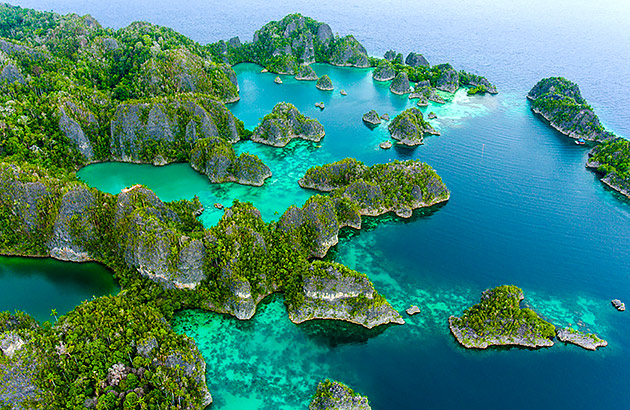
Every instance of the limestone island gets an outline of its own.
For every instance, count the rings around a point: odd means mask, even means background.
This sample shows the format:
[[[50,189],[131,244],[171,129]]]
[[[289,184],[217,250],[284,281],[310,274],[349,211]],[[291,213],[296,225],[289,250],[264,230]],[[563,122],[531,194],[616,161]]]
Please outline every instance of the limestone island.
[[[316,88],[323,91],[332,91],[334,88],[333,84],[329,76],[325,74],[321,77],[319,79],[316,84]]]
[[[542,117],[555,129],[565,135],[575,139],[597,142],[613,139],[614,135],[604,129],[597,116],[581,95],[578,85],[562,77],[551,77],[540,80],[529,92],[527,97],[531,102],[531,110]]]
[[[252,141],[276,147],[284,147],[292,140],[296,138],[314,142],[318,142],[326,135],[323,127],[317,120],[307,117],[300,113],[293,104],[282,102],[275,105],[271,113],[264,116],[261,122],[254,130],[250,138]]]
[[[585,334],[570,327],[556,329],[556,335],[559,341],[574,344],[588,350],[594,351],[600,347],[604,347],[608,345],[607,341],[600,338],[596,335],[592,333]]]
[[[362,396],[354,391],[344,384],[337,381],[327,380],[320,382],[309,406],[308,410],[371,410],[367,397]]]
[[[433,128],[430,123],[424,120],[422,112],[418,109],[414,107],[406,110],[394,118],[388,126],[388,129],[392,138],[396,140],[401,144],[409,146],[414,146],[423,144],[424,134],[437,135],[441,134]]]
[[[401,95],[411,93],[411,88],[409,80],[407,73],[403,71],[398,73],[390,85],[390,91],[395,94]]]
[[[484,291],[479,303],[465,310],[461,317],[449,316],[449,328],[460,344],[467,348],[485,349],[490,346],[512,345],[535,348],[552,346],[555,333],[555,329],[553,325],[540,318],[535,312],[528,308],[520,308],[520,303],[524,298],[522,290],[515,286],[506,285]]]
[[[376,127],[376,126],[380,125],[381,121],[381,119],[378,114],[375,110],[370,110],[369,112],[365,113],[362,117],[363,122],[364,122],[370,126]]]
[[[281,78],[279,77],[281,76],[276,76],[274,80],[275,83],[278,84],[283,84],[283,82]]]
[[[414,209],[429,207],[448,200],[451,195],[439,176],[430,166],[417,160],[395,161],[385,164],[378,164],[368,167],[356,159],[348,158],[329,164],[309,168],[299,183],[301,187],[330,193],[331,198],[344,198],[356,205],[356,210],[360,215],[377,216],[393,211],[398,216],[406,218],[410,217]]]
[[[409,96],[409,99],[418,99],[417,106],[428,106],[428,102],[431,101],[441,104],[445,104],[445,100],[438,94],[435,88],[433,88],[428,80],[424,80],[417,83],[414,89]]]
[[[310,65],[301,65],[295,77],[296,80],[305,81],[316,81],[318,80],[318,76]]]
[[[363,326],[369,329],[380,325],[392,323],[401,324],[405,323],[399,313],[391,307],[384,297],[378,294],[367,277],[340,264],[320,261],[314,261],[309,268],[302,273],[302,287],[301,292],[289,295],[287,308],[290,320],[294,323],[298,324],[308,320],[319,319],[329,319],[342,320]]]
[[[587,141],[595,145],[589,153],[586,167],[599,175],[602,183],[626,197],[630,198],[630,153],[628,140],[618,137],[612,133],[605,130],[598,117],[582,96],[578,85],[562,77],[552,77],[541,80],[532,88],[527,97],[531,102],[531,110],[542,117],[555,129],[561,133],[577,140],[575,144],[584,145]]]
[[[373,80],[381,82],[389,81],[395,78],[396,73],[392,64],[388,60],[384,59],[381,60],[373,71],[372,74]]]
[[[191,153],[190,164],[192,168],[207,176],[210,181],[214,183],[229,182],[236,182],[243,185],[262,186],[264,181],[272,175],[269,167],[262,162],[258,157],[247,153],[243,153],[237,157],[231,144],[219,137],[198,140]]]

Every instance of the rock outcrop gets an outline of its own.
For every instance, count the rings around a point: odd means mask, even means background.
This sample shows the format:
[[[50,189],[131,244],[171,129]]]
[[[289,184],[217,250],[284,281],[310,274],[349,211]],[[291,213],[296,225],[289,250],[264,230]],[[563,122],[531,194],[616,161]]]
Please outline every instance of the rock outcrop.
[[[380,124],[381,120],[378,114],[375,110],[370,110],[370,111],[366,113],[362,116],[362,120],[366,123],[371,125],[372,126],[376,126]]]
[[[2,69],[0,73],[0,84],[4,83],[11,84],[17,82],[21,84],[25,84],[26,82],[21,72],[17,66],[11,63],[5,65]]]
[[[430,84],[429,80],[425,80],[416,84],[414,91],[409,95],[409,99],[419,99],[417,105],[422,106],[427,106],[429,101],[432,101],[440,104],[444,104],[446,102],[444,100]]]
[[[140,103],[123,103],[118,106],[111,122],[111,142],[110,146],[112,157],[116,160],[126,162],[153,162],[160,154],[166,163],[180,160],[182,152],[187,153],[199,138],[220,137],[234,143],[240,138],[238,129],[243,126],[221,102],[199,96],[179,96],[151,100]],[[156,146],[162,148],[156,150]]]
[[[524,298],[522,290],[514,286],[500,286],[493,289],[489,289],[483,292],[480,303],[464,311],[461,317],[449,316],[449,328],[460,344],[467,348],[474,348],[483,349],[495,345],[514,345],[535,348],[552,346],[555,333],[555,327],[541,318],[529,308],[520,308],[519,304]]]
[[[539,81],[528,94],[527,98],[532,101],[531,106],[532,111],[547,120],[552,127],[561,133],[575,139],[583,139],[589,141],[604,141],[614,139],[615,135],[605,130],[595,113],[582,97],[577,85],[562,77],[551,77]]]
[[[411,108],[404,111],[392,120],[388,127],[391,137],[395,139],[404,145],[413,146],[423,144],[424,134],[439,135],[439,132],[434,129],[428,122],[424,120],[422,112],[416,108]]]
[[[355,392],[347,386],[337,381],[324,380],[318,384],[317,389],[309,406],[309,410],[371,410],[367,397],[362,396]]]
[[[90,112],[81,108],[71,101],[68,101],[59,108],[59,128],[77,147],[80,152],[88,162],[94,159],[94,154],[91,141],[85,133],[83,128],[80,123],[84,124],[89,128],[92,133],[98,133],[98,123],[94,115]]]
[[[439,177],[431,167],[419,161],[392,162],[387,164],[378,164],[368,167],[354,159],[348,158],[337,162],[310,168],[298,183],[304,188],[314,189],[324,192],[331,192],[331,199],[344,199],[349,201],[360,215],[377,216],[393,211],[397,216],[407,218],[411,216],[414,209],[431,206],[449,200],[450,193]]]
[[[413,67],[429,67],[430,65],[426,58],[421,54],[419,54],[414,52],[410,52],[407,56],[405,60],[405,64],[406,64]]]
[[[380,325],[392,323],[404,324],[404,321],[398,312],[394,310],[386,300],[376,292],[372,284],[366,276],[336,263],[316,261],[302,275],[302,294],[293,300],[300,299],[299,303],[294,303],[288,306],[290,320],[295,323],[301,323],[308,320],[317,319],[329,319],[342,320],[361,325],[369,329]]]
[[[384,59],[379,62],[377,66],[372,73],[372,76],[375,81],[380,81],[382,82],[391,80],[395,78],[396,74],[393,66],[388,60]]]
[[[592,333],[585,334],[569,327],[556,329],[556,335],[559,341],[574,344],[588,350],[596,351],[598,347],[604,347],[608,345],[607,341],[600,338],[596,335]]]
[[[316,84],[316,88],[323,91],[332,91],[334,88],[333,84],[329,76],[327,75],[323,75],[323,76],[319,78]]]
[[[392,50],[388,50],[384,55],[384,59],[390,62],[399,64],[403,64],[403,57],[402,53],[397,53],[396,51]]]
[[[621,302],[619,299],[615,299],[611,301],[612,305],[619,311],[625,311],[625,303]]]
[[[212,183],[235,182],[245,185],[262,186],[265,180],[272,175],[270,169],[256,156],[244,153],[237,157],[231,144],[228,142],[218,137],[214,137],[198,140],[192,150],[190,158],[190,164],[193,169],[207,176]]]
[[[52,238],[49,244],[49,248],[50,256],[56,259],[77,262],[81,262],[88,261],[92,259],[88,252],[82,244],[95,234],[95,230],[90,219],[90,209],[95,203],[95,198],[92,192],[88,188],[78,185],[75,187],[71,188],[63,195],[58,215],[55,221]]]
[[[443,64],[433,67],[438,71],[438,76],[435,82],[435,88],[439,90],[444,91],[451,93],[455,93],[459,88],[459,74],[449,63]]]
[[[462,70],[459,73],[459,81],[460,85],[465,85],[473,87],[473,90],[477,89],[480,90],[476,92],[495,94],[499,93],[498,92],[496,86],[491,83],[485,77],[466,72]]]
[[[316,81],[318,80],[318,76],[310,65],[301,65],[295,77],[296,80],[305,81]]]
[[[281,102],[276,105],[271,113],[266,115],[255,129],[250,137],[252,141],[277,147],[284,147],[293,139],[297,138],[309,141],[318,142],[324,137],[325,133],[323,126],[317,120],[309,118],[300,113],[295,106],[289,103]]]
[[[406,72],[402,71],[396,75],[390,86],[390,91],[395,94],[401,95],[411,93],[411,88],[408,76]]]

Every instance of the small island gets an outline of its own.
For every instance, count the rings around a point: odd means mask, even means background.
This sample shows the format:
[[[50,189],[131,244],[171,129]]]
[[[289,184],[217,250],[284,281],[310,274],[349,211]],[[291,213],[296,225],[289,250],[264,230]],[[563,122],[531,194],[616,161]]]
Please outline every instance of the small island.
[[[411,88],[408,76],[406,72],[402,71],[403,72],[399,72],[393,80],[390,86],[390,91],[395,94],[401,95],[411,93]]]
[[[604,129],[597,116],[582,96],[578,85],[562,77],[551,77],[540,80],[530,91],[527,96],[531,103],[531,110],[542,117],[555,129],[565,135],[575,139],[597,142],[613,139],[614,135]]]
[[[604,347],[608,345],[607,341],[603,340],[593,333],[583,333],[570,327],[563,328],[556,329],[556,335],[559,341],[574,344],[588,350],[596,351],[598,347]]]
[[[592,170],[601,176],[600,181],[607,186],[630,199],[630,141],[622,138],[616,138],[616,139],[603,142],[592,149],[589,153],[589,158],[587,162],[586,167]]]
[[[300,187],[331,193],[331,198],[345,198],[357,206],[357,210],[360,215],[377,216],[390,212],[405,218],[411,217],[413,210],[425,207],[429,207],[448,200],[451,195],[439,176],[430,166],[417,160],[395,161],[385,164],[378,164],[368,167],[356,159],[347,158],[330,164],[310,168],[299,182]]]
[[[414,146],[423,144],[424,134],[439,135],[441,134],[433,128],[430,123],[424,120],[422,112],[416,108],[411,108],[404,111],[393,119],[388,127],[391,137],[396,140],[401,144],[408,146]]]
[[[515,286],[506,285],[483,291],[480,303],[466,309],[460,317],[451,316],[448,321],[451,332],[460,344],[467,348],[485,349],[491,346],[512,345],[535,348],[552,346],[555,333],[555,327],[538,316],[535,312],[528,308],[521,308],[520,303],[524,298],[522,290]]]
[[[262,162],[258,157],[247,153],[243,153],[237,157],[231,144],[223,139],[215,137],[215,138],[200,139],[195,145],[191,153],[190,164],[193,169],[207,176],[210,181],[214,183],[231,182],[236,182],[243,185],[262,186],[265,180],[272,175],[269,167]]]
[[[378,114],[375,110],[370,110],[369,112],[365,113],[362,117],[363,122],[364,122],[370,126],[375,127],[381,124],[381,119]]]
[[[373,79],[376,81],[382,82],[389,81],[395,78],[396,73],[392,64],[387,60],[383,58],[378,64],[372,73]]]
[[[323,75],[323,76],[319,78],[316,84],[316,88],[323,91],[330,91],[334,90],[334,87],[332,81],[328,75]]]
[[[298,70],[297,75],[296,73],[295,78],[296,80],[305,81],[314,81],[318,80],[318,76],[310,65],[301,65]]]
[[[316,391],[309,406],[308,410],[371,410],[367,397],[362,396],[354,391],[344,384],[337,381],[333,381],[326,379],[318,384]]]
[[[276,104],[276,105],[270,114],[265,115],[260,123],[254,130],[250,138],[252,141],[276,147],[284,147],[292,140],[296,138],[314,142],[318,142],[326,135],[323,127],[317,120],[307,117],[300,113],[294,105],[284,102]]]
[[[296,324],[315,319],[329,319],[342,320],[363,326],[369,329],[378,326],[391,323],[401,324],[405,323],[399,313],[393,309],[386,299],[377,293],[372,284],[366,276],[337,263],[316,261],[302,273],[302,288],[300,292],[288,295],[288,304],[287,308],[290,320]]]

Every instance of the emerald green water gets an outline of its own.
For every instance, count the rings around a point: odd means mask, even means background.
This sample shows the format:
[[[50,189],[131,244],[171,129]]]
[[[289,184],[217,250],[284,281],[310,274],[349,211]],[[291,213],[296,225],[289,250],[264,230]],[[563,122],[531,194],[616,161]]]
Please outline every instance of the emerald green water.
[[[61,315],[66,313],[85,300],[104,295],[117,293],[119,289],[114,280],[111,272],[99,264],[93,263],[79,263],[63,262],[48,258],[40,259],[0,256],[0,311],[12,311],[19,310],[24,311],[40,321],[53,320],[50,314],[52,309],[56,309],[57,313]]]
[[[629,375],[630,357],[624,340],[630,332],[628,317],[615,311],[609,303],[612,298],[630,299],[627,258],[630,242],[630,204],[604,188],[584,166],[587,150],[558,134],[533,115],[522,95],[505,92],[496,96],[468,97],[462,89],[444,106],[432,105],[422,111],[435,111],[439,118],[433,122],[443,135],[426,137],[423,147],[380,150],[377,144],[387,138],[386,123],[371,131],[361,122],[361,115],[371,109],[394,115],[415,103],[389,92],[386,84],[372,82],[370,71],[315,65],[317,73],[330,75],[336,88],[331,94],[316,90],[313,82],[299,82],[285,76],[281,86],[272,82],[276,75],[260,73],[260,67],[246,63],[237,67],[242,99],[229,107],[250,128],[279,101],[291,102],[307,115],[317,118],[325,126],[326,136],[319,144],[295,142],[281,149],[241,141],[234,149],[255,154],[269,165],[274,175],[260,188],[227,184],[213,185],[184,163],[160,167],[111,163],[88,166],[78,176],[94,187],[113,193],[135,183],[144,183],[166,200],[199,196],[207,208],[201,219],[207,227],[215,223],[222,214],[211,206],[215,202],[229,204],[233,198],[254,202],[266,220],[276,219],[290,204],[301,205],[313,192],[300,189],[296,182],[310,166],[353,156],[369,164],[416,157],[433,165],[453,194],[448,204],[436,210],[416,213],[409,221],[390,216],[367,220],[361,232],[348,230],[328,257],[367,274],[381,293],[400,311],[415,303],[423,310],[404,324],[374,331],[332,322],[314,322],[297,326],[288,321],[281,296],[270,297],[250,322],[206,312],[185,311],[175,315],[174,328],[195,338],[207,362],[207,381],[217,409],[305,409],[318,380],[327,377],[338,378],[369,397],[374,409],[451,408],[488,408],[488,401],[514,404],[513,408],[592,407],[630,405],[622,380]],[[544,350],[508,349],[469,351],[460,347],[448,331],[447,318],[477,302],[484,288],[513,283],[525,289],[526,303],[556,325],[594,331],[609,342],[609,346],[594,353],[561,344]],[[324,100],[326,109],[321,112],[312,104]],[[349,93],[345,98],[338,93],[342,87]]]

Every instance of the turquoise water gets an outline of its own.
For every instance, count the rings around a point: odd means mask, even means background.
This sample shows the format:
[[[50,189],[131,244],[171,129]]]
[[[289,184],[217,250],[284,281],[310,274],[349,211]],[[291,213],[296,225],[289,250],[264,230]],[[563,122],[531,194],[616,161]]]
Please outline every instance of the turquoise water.
[[[370,397],[373,409],[463,408],[629,408],[626,380],[630,377],[630,317],[611,308],[610,299],[630,300],[630,202],[605,189],[584,166],[587,150],[550,129],[531,113],[523,96],[539,78],[561,74],[577,82],[606,125],[622,135],[630,135],[630,84],[627,80],[627,57],[630,53],[629,2],[592,1],[466,2],[459,0],[409,3],[301,1],[217,3],[212,1],[168,2],[96,2],[72,0],[22,0],[19,4],[66,12],[91,13],[106,25],[121,27],[138,18],[170,26],[204,43],[237,35],[245,39],[266,22],[296,10],[331,24],[334,32],[355,34],[372,55],[380,55],[389,48],[423,52],[432,64],[450,60],[455,66],[486,75],[499,86],[501,95],[469,98],[462,92],[448,106],[427,108],[437,113],[441,137],[428,137],[423,147],[380,151],[376,145],[387,137],[384,125],[371,131],[361,123],[361,114],[373,108],[391,115],[409,106],[409,100],[388,93],[385,84],[372,84],[368,71],[314,66],[319,75],[329,73],[337,89],[328,95],[315,89],[313,83],[299,83],[285,76],[283,85],[273,84],[274,75],[259,73],[260,67],[245,64],[237,67],[242,100],[229,108],[250,128],[279,101],[289,101],[324,124],[327,134],[320,144],[293,142],[285,150],[240,142],[235,149],[260,155],[275,175],[260,189],[231,184],[211,185],[185,163],[159,167],[101,163],[82,169],[79,176],[93,185],[113,193],[134,183],[146,183],[165,200],[200,196],[205,205],[234,199],[251,200],[269,221],[291,204],[301,204],[312,193],[300,190],[295,181],[307,167],[352,155],[370,164],[397,158],[419,158],[434,166],[452,192],[451,200],[437,211],[404,221],[389,217],[371,221],[360,233],[349,232],[329,257],[367,274],[399,311],[414,303],[423,311],[402,325],[370,333],[355,326],[318,322],[295,326],[288,321],[281,297],[268,300],[251,321],[243,322],[216,314],[192,311],[178,313],[173,327],[196,338],[208,364],[208,384],[217,409],[304,408],[319,379],[334,376]],[[482,290],[508,282],[524,288],[527,303],[554,323],[593,331],[609,341],[609,346],[594,353],[560,344],[546,350],[508,349],[466,351],[449,335],[445,319],[477,301]],[[202,222],[212,225],[221,214],[208,206]],[[312,105],[323,100],[327,108],[321,112]],[[338,89],[345,88],[349,95],[342,98]]]
[[[116,284],[110,271],[97,263],[78,263],[63,262],[52,259],[38,259],[0,256],[0,311],[10,311],[21,310],[28,313],[39,321],[54,320],[51,316],[51,310],[55,308],[59,315],[65,314],[85,300],[104,295],[117,293],[119,289]]]

